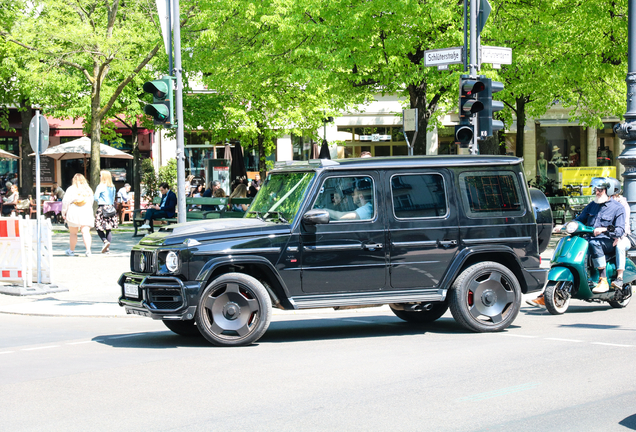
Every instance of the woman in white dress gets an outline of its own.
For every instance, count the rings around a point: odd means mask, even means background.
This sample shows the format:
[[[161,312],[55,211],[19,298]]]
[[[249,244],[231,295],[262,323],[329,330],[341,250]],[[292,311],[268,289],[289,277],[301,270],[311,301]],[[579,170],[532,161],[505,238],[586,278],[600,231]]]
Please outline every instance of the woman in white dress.
[[[73,178],[72,184],[67,190],[63,199],[62,215],[65,219],[69,229],[70,235],[70,247],[65,253],[69,256],[75,256],[75,247],[77,243],[77,237],[78,231],[81,231],[84,244],[86,248],[86,256],[91,256],[91,241],[90,228],[94,226],[95,221],[93,211],[93,193],[84,176],[78,173]]]

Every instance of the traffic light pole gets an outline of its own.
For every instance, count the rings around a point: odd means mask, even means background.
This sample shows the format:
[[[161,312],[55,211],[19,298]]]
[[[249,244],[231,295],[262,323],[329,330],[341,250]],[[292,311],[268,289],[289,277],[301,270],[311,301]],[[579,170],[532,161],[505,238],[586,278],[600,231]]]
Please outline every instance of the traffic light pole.
[[[624,181],[624,194],[629,205],[631,214],[630,219],[630,227],[634,232],[634,219],[636,215],[636,101],[633,96],[636,92],[636,18],[634,15],[636,12],[636,0],[628,0],[628,71],[626,79],[627,87],[627,111],[624,116],[625,122],[614,126],[614,130],[617,136],[624,140],[624,150],[617,159],[625,166],[625,171],[622,176]]]
[[[186,223],[185,180],[184,132],[183,109],[183,86],[181,56],[180,21],[180,9],[179,0],[173,0],[173,14],[175,21],[174,30],[174,54],[175,68],[174,73],[177,82],[176,97],[177,144],[176,154],[177,166],[177,189],[176,193],[178,198],[177,207],[178,211],[177,220],[180,223]]]
[[[479,0],[470,0],[470,51],[469,74],[470,78],[477,78],[477,43],[478,45],[477,36],[477,18],[479,11]],[[479,123],[476,115],[473,115],[471,119],[474,129],[472,145],[469,146],[469,152],[473,155],[479,154],[478,140],[479,134]]]

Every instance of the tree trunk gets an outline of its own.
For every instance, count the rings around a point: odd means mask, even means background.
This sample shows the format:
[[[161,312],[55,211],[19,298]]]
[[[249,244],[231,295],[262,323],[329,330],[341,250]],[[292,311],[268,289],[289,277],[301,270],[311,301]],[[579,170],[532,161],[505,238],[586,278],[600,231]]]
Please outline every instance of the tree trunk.
[[[22,138],[21,147],[21,152],[22,158],[20,162],[21,169],[20,170],[21,178],[19,190],[22,197],[25,198],[29,195],[34,195],[34,181],[33,171],[34,157],[29,156],[33,151],[31,147],[29,135],[29,128],[33,113],[33,109],[28,100],[24,99],[20,101],[21,131]]]
[[[134,208],[135,211],[140,210],[141,194],[140,195],[141,189],[140,185],[141,183],[141,163],[140,156],[138,135],[139,129],[135,119],[135,123],[132,128],[133,142],[133,183],[132,188],[135,193]]]
[[[258,161],[258,168],[260,177],[262,182],[266,177],[266,173],[267,169],[266,162],[266,157],[264,144],[265,138],[262,134],[259,134],[257,139]]]
[[[522,97],[516,99],[516,119],[517,123],[516,140],[516,148],[515,155],[518,157],[524,157],[524,131],[526,122],[525,113],[525,106],[526,100]]]
[[[417,85],[410,84],[408,88],[411,109],[418,108],[418,131],[416,137],[414,132],[408,132],[409,143],[413,146],[413,155],[426,155],[426,133],[430,116],[427,105],[426,82],[422,81]],[[415,140],[412,139],[415,135]]]
[[[89,182],[94,191],[100,181],[100,171],[101,165],[100,161],[101,125],[100,106],[101,102],[100,93],[100,85],[97,78],[93,84],[91,99],[91,146]],[[98,76],[97,72],[94,76]]]

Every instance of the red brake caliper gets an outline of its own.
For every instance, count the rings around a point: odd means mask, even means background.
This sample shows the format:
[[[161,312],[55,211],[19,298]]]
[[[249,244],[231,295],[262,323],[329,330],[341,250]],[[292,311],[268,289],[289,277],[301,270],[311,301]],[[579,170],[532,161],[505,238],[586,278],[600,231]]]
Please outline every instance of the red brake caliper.
[[[474,297],[473,299],[474,293],[471,291],[469,291],[468,294],[468,304],[469,306],[473,306],[474,301]]]

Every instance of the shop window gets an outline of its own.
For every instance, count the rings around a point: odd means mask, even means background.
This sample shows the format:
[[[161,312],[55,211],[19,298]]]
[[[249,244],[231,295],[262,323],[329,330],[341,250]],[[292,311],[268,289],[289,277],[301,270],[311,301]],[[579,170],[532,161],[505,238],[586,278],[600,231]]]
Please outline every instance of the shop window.
[[[537,155],[536,168],[537,176],[543,178],[548,178],[558,182],[558,172],[559,168],[570,167],[578,167],[582,165],[581,154],[581,127],[577,126],[563,126],[545,127],[537,126]]]
[[[0,176],[5,176],[8,178],[13,178],[13,175],[18,175],[19,179],[19,163],[17,159],[0,159]],[[0,149],[6,151],[15,155],[19,155],[19,141],[17,137],[0,137]]]
[[[313,140],[309,137],[292,135],[293,156],[293,160],[307,160],[311,159],[313,147]]]
[[[408,149],[407,145],[393,145],[392,148],[392,155],[395,156],[407,156],[408,154]]]
[[[379,156],[377,157],[384,156],[391,156],[391,146],[375,146],[375,155],[373,156]]]
[[[392,141],[395,142],[405,141],[404,133],[403,132],[401,127],[393,127],[392,130]]]

